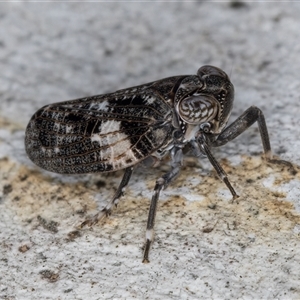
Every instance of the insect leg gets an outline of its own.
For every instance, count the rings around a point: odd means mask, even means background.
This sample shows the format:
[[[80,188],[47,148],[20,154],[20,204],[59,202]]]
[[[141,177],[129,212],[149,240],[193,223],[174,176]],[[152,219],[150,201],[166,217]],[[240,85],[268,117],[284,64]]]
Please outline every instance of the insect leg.
[[[217,173],[221,180],[225,183],[227,187],[230,191],[233,197],[233,201],[234,200],[239,197],[236,193],[234,189],[228,179],[228,177],[226,173],[218,162],[214,157],[211,152],[209,147],[202,136],[199,136],[198,141],[199,146],[200,148],[198,152],[200,153],[200,152],[206,155],[212,165],[215,169]],[[194,144],[193,142],[194,147],[196,146],[195,142]]]
[[[86,225],[91,226],[95,224],[101,220],[104,216],[107,216],[111,214],[111,211],[114,205],[117,206],[118,200],[119,202],[120,197],[124,195],[124,191],[131,177],[133,171],[133,167],[129,167],[127,168],[126,168],[122,179],[120,184],[118,188],[110,202],[100,211],[92,217],[93,218],[88,219],[81,224],[81,228],[82,227]]]
[[[149,252],[151,244],[154,238],[154,229],[153,231],[154,226],[157,206],[158,198],[159,200],[159,195],[161,190],[166,188],[170,183],[178,174],[180,170],[182,163],[182,149],[180,148],[174,147],[171,152],[172,157],[172,161],[171,170],[157,180],[155,186],[149,210],[146,233],[146,241],[144,250],[143,263],[149,263]]]
[[[231,124],[221,132],[217,139],[213,142],[211,144],[212,147],[217,147],[221,146],[234,139],[242,133],[257,121],[259,129],[264,150],[265,157],[268,161],[272,159],[272,155],[269,137],[267,128],[264,116],[261,110],[255,106],[251,106],[237,119]]]
[[[216,140],[209,145],[213,147],[217,147],[221,146],[234,139],[242,133],[257,121],[259,129],[264,150],[265,159],[269,162],[280,165],[287,166],[291,174],[294,176],[297,172],[294,167],[290,162],[283,160],[276,159],[272,159],[272,154],[268,132],[264,116],[261,110],[255,106],[251,106],[237,119],[220,133],[220,134]]]

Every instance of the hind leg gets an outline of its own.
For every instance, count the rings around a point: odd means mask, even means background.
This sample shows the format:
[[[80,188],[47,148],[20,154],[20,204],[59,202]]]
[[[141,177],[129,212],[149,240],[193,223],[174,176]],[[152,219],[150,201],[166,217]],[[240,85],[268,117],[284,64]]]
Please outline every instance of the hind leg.
[[[97,223],[104,217],[110,215],[112,210],[113,206],[117,206],[119,200],[124,194],[125,189],[131,177],[133,171],[133,167],[129,167],[125,169],[125,171],[123,177],[119,186],[113,197],[107,205],[100,211],[91,218],[86,220],[82,222],[81,227],[87,226],[85,225],[91,226]]]

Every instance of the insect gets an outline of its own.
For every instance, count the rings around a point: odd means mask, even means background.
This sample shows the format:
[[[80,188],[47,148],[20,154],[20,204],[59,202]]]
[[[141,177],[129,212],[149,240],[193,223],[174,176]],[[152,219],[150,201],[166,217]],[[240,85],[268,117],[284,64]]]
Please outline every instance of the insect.
[[[203,66],[198,70],[197,75],[186,75],[170,77],[149,83],[117,91],[113,93],[89,97],[47,105],[38,110],[31,119],[26,130],[25,147],[29,158],[38,166],[52,172],[67,174],[74,174],[108,172],[124,169],[125,171],[119,187],[109,203],[93,217],[85,221],[82,225],[92,225],[111,213],[112,207],[116,206],[130,179],[135,165],[143,161],[155,162],[169,154],[171,158],[170,171],[157,179],[151,201],[147,225],[143,262],[149,262],[149,250],[154,238],[154,226],[157,204],[161,190],[166,188],[178,174],[182,165],[184,147],[190,145],[195,157],[207,157],[221,179],[230,191],[234,200],[238,197],[225,172],[211,152],[211,148],[222,146],[235,138],[257,121],[266,159],[271,161],[272,157],[268,133],[263,112],[253,105],[230,125],[226,127],[233,106],[234,96],[234,87],[226,73],[220,69],[212,66]]]

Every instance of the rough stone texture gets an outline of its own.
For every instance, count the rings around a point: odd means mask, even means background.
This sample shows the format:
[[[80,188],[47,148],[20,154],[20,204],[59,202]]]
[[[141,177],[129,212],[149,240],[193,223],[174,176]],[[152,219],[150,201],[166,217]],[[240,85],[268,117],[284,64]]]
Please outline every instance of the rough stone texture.
[[[296,171],[300,162],[300,145],[299,52],[300,4],[295,2],[281,3],[204,3],[198,2],[172,3],[0,3],[0,246],[0,299],[197,299],[201,298],[282,299],[300,298],[300,177],[283,166],[265,164],[260,158],[262,148],[256,124],[233,142],[214,151],[240,195],[239,203],[230,203],[230,194],[205,159],[200,164],[188,158],[179,179],[162,194],[156,222],[156,238],[150,253],[151,264],[141,264],[142,251],[149,201],[156,178],[169,168],[166,161],[159,169],[139,170],[135,172],[124,199],[110,217],[92,228],[76,229],[77,225],[96,210],[97,206],[103,207],[113,193],[120,179],[121,173],[88,176],[62,176],[46,172],[33,165],[25,155],[23,143],[25,128],[30,117],[40,107],[49,103],[112,91],[173,75],[194,74],[201,65],[208,64],[218,66],[230,74],[236,90],[236,98],[231,121],[252,105],[259,106],[265,113],[274,153],[294,163]]]

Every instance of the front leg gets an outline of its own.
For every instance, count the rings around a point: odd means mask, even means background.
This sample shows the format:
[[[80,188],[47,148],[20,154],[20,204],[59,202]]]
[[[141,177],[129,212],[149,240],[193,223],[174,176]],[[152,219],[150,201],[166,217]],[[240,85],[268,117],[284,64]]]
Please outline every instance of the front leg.
[[[223,145],[234,139],[242,133],[257,121],[259,129],[264,150],[265,157],[268,161],[272,159],[272,155],[269,137],[267,128],[264,116],[261,110],[255,106],[251,106],[236,120],[221,132],[217,139],[213,142],[211,144],[212,147],[218,147]]]
[[[287,166],[292,174],[295,175],[297,172],[293,166],[290,162],[284,160],[272,159],[272,153],[271,149],[269,136],[268,132],[267,127],[263,113],[260,109],[255,106],[251,106],[237,119],[220,133],[217,139],[210,144],[211,147],[217,147],[221,146],[234,139],[256,122],[258,123],[259,130],[263,146],[265,159],[269,162],[282,165]]]

